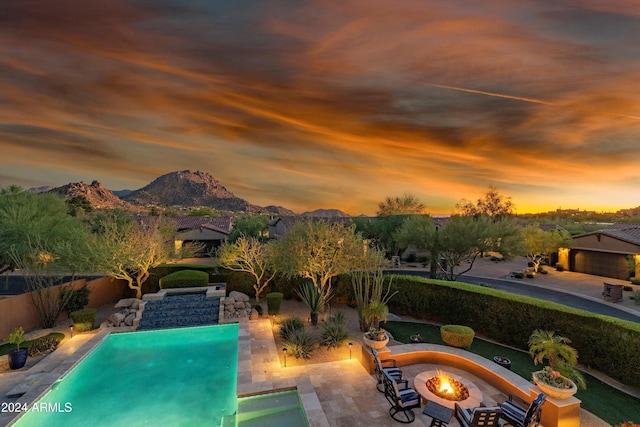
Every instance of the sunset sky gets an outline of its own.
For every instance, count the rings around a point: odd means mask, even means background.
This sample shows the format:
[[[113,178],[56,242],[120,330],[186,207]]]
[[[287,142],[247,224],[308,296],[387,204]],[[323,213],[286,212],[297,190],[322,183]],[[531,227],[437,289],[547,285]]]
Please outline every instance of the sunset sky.
[[[279,204],[297,212],[335,207],[351,214],[373,214],[384,197],[409,193],[418,197],[432,214],[449,214],[462,199],[477,199],[491,186],[512,199],[519,213],[574,208],[604,211],[640,206],[640,7],[637,0],[458,1],[366,0],[199,1],[133,0],[5,0],[0,3],[0,186],[16,184],[25,188],[97,180],[111,190],[140,188],[160,175],[183,169],[207,171],[238,196],[258,205]]]

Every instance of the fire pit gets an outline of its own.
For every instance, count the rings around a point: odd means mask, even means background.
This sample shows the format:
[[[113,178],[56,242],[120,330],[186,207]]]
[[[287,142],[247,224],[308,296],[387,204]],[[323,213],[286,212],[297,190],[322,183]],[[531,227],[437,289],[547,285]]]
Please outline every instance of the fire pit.
[[[437,375],[426,380],[426,385],[430,392],[431,392],[442,398],[453,401],[463,401],[469,397],[469,390],[467,386],[460,382],[452,378],[446,373],[442,371],[437,371]]]
[[[463,408],[471,408],[480,406],[483,399],[482,393],[474,383],[466,378],[447,372],[439,370],[430,370],[418,374],[414,380],[414,387],[424,400],[429,401],[433,401],[443,406],[453,409],[456,402]]]

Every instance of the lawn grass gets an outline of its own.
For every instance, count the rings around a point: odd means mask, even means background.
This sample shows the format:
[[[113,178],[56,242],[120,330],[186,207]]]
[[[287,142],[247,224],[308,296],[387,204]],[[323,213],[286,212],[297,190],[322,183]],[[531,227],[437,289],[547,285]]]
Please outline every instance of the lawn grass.
[[[579,390],[575,396],[582,401],[581,407],[609,423],[613,425],[632,420],[640,422],[640,400],[616,389],[604,383],[591,375],[584,373],[587,384],[587,390]],[[512,362],[511,370],[526,379],[531,380],[531,372],[542,369],[540,365],[535,366],[529,354],[523,351],[517,350],[475,337],[470,349],[472,353],[482,356],[492,361],[494,356],[499,355],[509,358]],[[409,344],[411,335],[420,334],[425,342],[444,345],[440,335],[439,326],[425,323],[405,322],[387,322],[384,326],[393,336],[395,340]]]
[[[55,332],[51,332],[47,336],[38,338],[33,340],[25,341],[21,344],[20,348],[26,348],[30,347],[32,343],[36,342],[46,337],[57,337],[61,342],[65,337],[64,333]],[[6,343],[0,347],[0,356],[8,354],[12,350],[16,348],[15,344]]]

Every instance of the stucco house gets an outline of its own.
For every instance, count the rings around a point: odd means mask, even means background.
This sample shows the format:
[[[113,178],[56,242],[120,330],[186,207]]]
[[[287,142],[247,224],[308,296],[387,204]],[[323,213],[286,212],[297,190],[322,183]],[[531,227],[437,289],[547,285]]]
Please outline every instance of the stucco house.
[[[640,277],[640,224],[614,224],[608,228],[579,235],[573,237],[573,247],[569,249],[561,248],[558,255],[558,261],[571,271],[614,278],[622,280],[630,280],[631,271],[635,271],[636,277]]]
[[[206,252],[211,252],[220,246],[229,236],[232,226],[232,218],[229,216],[211,217],[207,216],[179,216],[170,218],[176,222],[177,231],[173,238],[177,249],[188,243],[195,242],[203,243]]]

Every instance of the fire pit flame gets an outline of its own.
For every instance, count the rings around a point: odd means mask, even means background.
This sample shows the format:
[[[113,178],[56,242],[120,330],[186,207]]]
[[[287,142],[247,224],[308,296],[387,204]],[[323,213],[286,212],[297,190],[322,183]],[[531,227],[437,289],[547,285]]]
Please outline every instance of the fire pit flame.
[[[469,390],[465,385],[457,381],[442,371],[437,371],[437,375],[431,378],[426,381],[427,388],[433,393],[442,398],[453,401],[461,401],[467,399],[469,396]]]

